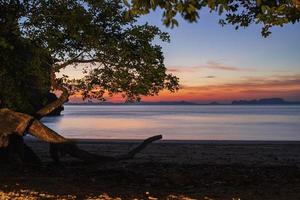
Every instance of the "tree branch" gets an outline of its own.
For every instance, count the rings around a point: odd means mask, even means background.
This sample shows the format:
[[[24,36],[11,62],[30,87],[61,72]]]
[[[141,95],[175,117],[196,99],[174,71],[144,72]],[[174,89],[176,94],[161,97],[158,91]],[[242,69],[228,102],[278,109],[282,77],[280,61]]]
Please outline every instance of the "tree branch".
[[[69,65],[76,63],[88,63],[95,62],[99,61],[99,59],[83,60],[79,60],[76,58],[80,56],[79,54],[77,57],[66,62],[60,65],[56,65],[52,68],[51,72],[51,76],[50,79],[53,90],[58,90],[62,91],[62,93],[59,98],[47,105],[42,108],[38,111],[36,112],[35,117],[39,119],[49,114],[59,107],[63,105],[68,99],[69,98],[69,94],[68,90],[64,87],[63,86],[59,86],[56,81],[56,77],[55,73],[61,69]]]
[[[148,138],[145,140],[140,144],[136,147],[126,154],[116,157],[117,160],[120,160],[131,159],[137,154],[143,150],[147,145],[155,141],[162,139],[162,135],[155,135],[157,136],[153,136],[149,138]]]
[[[67,100],[68,102],[69,95],[68,90],[66,88],[62,87],[57,87],[56,89],[63,91],[59,98],[47,105],[43,107],[43,108],[36,112],[35,117],[38,119],[40,119],[45,116],[49,114],[59,107],[63,105]]]
[[[64,63],[59,65],[54,65],[51,71],[50,79],[51,81],[51,85],[53,89],[54,90],[58,90],[62,91],[62,93],[59,98],[47,105],[42,108],[38,111],[36,112],[35,117],[39,119],[49,114],[59,107],[63,105],[68,99],[69,98],[69,94],[68,90],[64,87],[63,86],[59,86],[56,81],[56,77],[55,73],[59,71],[61,69],[67,67],[67,66],[72,64],[82,62],[83,64],[82,60],[77,59],[84,53],[82,51],[81,53]],[[91,60],[89,61],[84,61],[85,63],[92,62]]]
[[[78,59],[78,57],[75,58],[70,60],[69,60],[61,64],[56,64],[55,66],[55,70],[56,72],[70,65],[78,63],[86,63],[101,62],[101,60],[99,59],[87,59],[89,60]]]
[[[69,96],[69,92],[68,91],[65,87],[61,86],[58,85],[56,81],[55,68],[52,68],[50,78],[51,85],[53,89],[54,90],[58,90],[62,91],[62,93],[59,98],[52,102],[48,104],[39,110],[35,113],[35,117],[38,119],[40,119],[45,116],[49,114],[59,107],[63,105],[66,101],[68,101]]]

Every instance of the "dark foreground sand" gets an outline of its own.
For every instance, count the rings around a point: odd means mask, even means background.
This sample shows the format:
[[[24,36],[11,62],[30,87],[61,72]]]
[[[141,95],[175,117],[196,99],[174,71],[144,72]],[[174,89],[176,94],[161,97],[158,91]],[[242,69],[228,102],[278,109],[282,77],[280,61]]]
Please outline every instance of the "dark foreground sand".
[[[18,166],[0,165],[0,199],[152,199],[178,199],[229,200],[264,199],[300,200],[300,142],[212,142],[160,142],[152,144],[133,160],[114,163],[88,164],[68,158],[65,158],[60,166],[55,166],[51,161],[47,153],[48,147],[45,143],[30,140],[29,143],[41,157],[44,161],[41,166]],[[120,154],[127,151],[137,143],[125,141],[79,141],[80,146],[89,151],[107,155]]]

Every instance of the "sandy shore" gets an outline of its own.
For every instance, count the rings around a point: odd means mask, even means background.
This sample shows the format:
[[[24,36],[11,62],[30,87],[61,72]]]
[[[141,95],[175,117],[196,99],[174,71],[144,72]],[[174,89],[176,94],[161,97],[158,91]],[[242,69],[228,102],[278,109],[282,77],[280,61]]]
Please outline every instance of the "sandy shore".
[[[249,142],[227,141],[188,141],[184,142],[174,141],[163,141],[151,145],[132,160],[114,163],[88,164],[66,157],[59,167],[53,164],[47,152],[49,147],[44,143],[33,141],[27,141],[43,160],[43,164],[39,166],[18,166],[0,165],[0,199],[55,199],[204,199],[208,200],[259,199],[269,199],[296,200],[300,199],[300,142]],[[82,140],[77,142],[80,147],[95,153],[107,155],[115,155],[124,153],[138,143],[134,141],[110,141]]]

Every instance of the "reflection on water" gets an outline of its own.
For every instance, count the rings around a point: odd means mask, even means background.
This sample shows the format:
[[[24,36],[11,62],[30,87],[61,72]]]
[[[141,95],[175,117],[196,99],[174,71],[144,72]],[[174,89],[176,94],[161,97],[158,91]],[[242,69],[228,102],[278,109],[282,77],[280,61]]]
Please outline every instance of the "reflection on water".
[[[76,106],[66,105],[62,116],[56,117],[48,117],[43,120],[48,126],[67,137],[74,138],[115,139],[140,139],[157,134],[163,134],[164,139],[177,140],[300,140],[300,134],[298,133],[300,129],[300,106]]]

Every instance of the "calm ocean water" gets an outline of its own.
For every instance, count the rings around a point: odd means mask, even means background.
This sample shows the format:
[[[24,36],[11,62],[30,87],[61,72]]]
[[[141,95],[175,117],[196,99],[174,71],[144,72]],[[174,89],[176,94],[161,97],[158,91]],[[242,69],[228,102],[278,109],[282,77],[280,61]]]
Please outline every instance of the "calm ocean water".
[[[193,106],[115,106],[86,106],[66,105],[62,116],[44,118],[43,122],[66,137],[70,138],[99,139],[142,139],[157,134],[163,134],[164,139],[171,140],[296,140],[300,141],[300,106]]]

